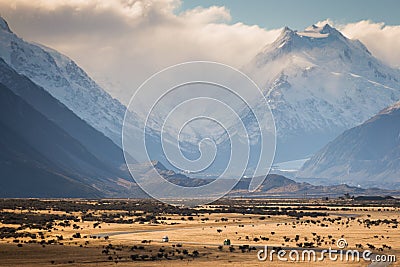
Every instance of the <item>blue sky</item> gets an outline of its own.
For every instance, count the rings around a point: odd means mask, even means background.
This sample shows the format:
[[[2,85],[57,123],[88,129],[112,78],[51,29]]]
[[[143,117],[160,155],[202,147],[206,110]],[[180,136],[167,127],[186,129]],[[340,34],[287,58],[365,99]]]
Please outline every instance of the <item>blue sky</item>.
[[[387,25],[400,25],[400,1],[396,0],[340,0],[332,1],[310,0],[303,1],[295,0],[251,0],[247,1],[241,0],[204,0],[200,1],[192,0],[183,0],[181,10],[191,9],[198,6],[209,7],[215,5],[220,6],[224,6],[229,9],[232,17],[231,23],[241,22],[252,25],[255,24],[267,29],[279,28],[285,26],[295,29],[300,30],[318,21],[324,20],[328,18],[337,23],[343,24],[363,20],[371,20],[375,22],[383,22]]]

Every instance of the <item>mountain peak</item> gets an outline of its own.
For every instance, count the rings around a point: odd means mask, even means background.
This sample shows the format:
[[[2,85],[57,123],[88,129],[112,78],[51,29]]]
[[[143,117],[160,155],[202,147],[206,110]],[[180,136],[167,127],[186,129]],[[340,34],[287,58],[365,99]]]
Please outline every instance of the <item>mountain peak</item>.
[[[314,24],[312,25],[301,32],[298,32],[298,35],[308,38],[316,38],[339,37],[343,37],[343,36],[337,29],[333,27],[328,24],[323,25],[325,26],[319,27]]]
[[[285,26],[282,30],[280,35],[277,39],[277,41],[281,40],[285,40],[292,39],[296,34],[296,32],[288,27],[289,26]]]
[[[287,26],[285,26],[282,31],[282,34],[291,33],[295,32]]]
[[[12,31],[11,31],[7,22],[4,18],[0,16],[0,26],[1,30],[6,31],[10,33],[12,33]]]
[[[330,33],[328,32],[331,32],[333,30],[337,30],[332,27],[331,27],[328,23],[324,25],[322,29],[322,31]]]
[[[297,43],[297,39],[301,38],[297,35],[297,32],[293,30],[286,26],[287,27],[284,27],[279,37],[278,37],[274,43],[275,45],[273,46],[280,48],[291,49],[294,43]]]
[[[159,170],[166,171],[167,169],[160,161],[154,160],[152,161],[151,162],[151,163],[155,168]]]
[[[314,24],[307,28],[303,31],[299,31],[293,30],[288,27],[284,27],[280,35],[274,43],[273,47],[281,49],[291,50],[294,48],[301,48],[301,47],[315,44],[320,45],[322,40],[326,39],[333,40],[337,39],[345,41],[347,39],[336,29],[328,24],[326,24],[323,26],[318,26]]]
[[[325,24],[320,32],[322,33],[331,34],[337,34],[342,35],[336,28],[332,27],[328,24]]]
[[[321,27],[314,24],[302,31],[293,30],[286,26],[282,30],[278,38],[271,44],[267,44],[262,51],[257,57],[257,61],[263,63],[294,51],[296,51],[318,47],[323,48],[321,47],[338,46],[336,45],[330,45],[337,41],[344,44],[345,47],[349,45],[348,39],[339,32],[339,31],[327,24]]]

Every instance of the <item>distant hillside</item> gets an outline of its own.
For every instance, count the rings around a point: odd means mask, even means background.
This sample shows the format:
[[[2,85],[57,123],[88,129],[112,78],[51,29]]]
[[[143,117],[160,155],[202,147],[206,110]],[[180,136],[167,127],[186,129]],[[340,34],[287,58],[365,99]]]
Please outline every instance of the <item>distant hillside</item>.
[[[378,187],[390,189],[400,189],[400,101],[397,104],[385,109],[378,114],[361,125],[346,131],[312,157],[303,167],[298,174],[299,177],[310,178],[323,178],[328,179],[333,183],[344,182],[351,185],[360,185],[363,187]]]
[[[242,178],[228,195],[229,196],[262,197],[290,197],[294,198],[311,197],[337,197],[342,196],[347,193],[351,195],[359,196],[364,195],[385,195],[400,196],[400,191],[383,190],[378,188],[366,189],[346,185],[342,184],[343,185],[318,186],[303,182],[302,183],[296,182],[283,176],[274,174],[269,174],[259,188],[254,192],[251,193],[248,191],[251,178]],[[204,179],[190,178],[182,174],[178,174],[165,168],[160,162],[154,161],[149,164],[137,164],[129,166],[148,179],[152,179],[150,176],[146,177],[149,173],[150,168],[155,167],[162,176],[169,181],[175,184],[186,187],[192,187],[205,185],[213,181],[213,179]]]
[[[299,183],[280,175],[269,174],[259,189],[252,193],[247,192],[250,181],[250,178],[243,178],[229,195],[233,196],[272,197],[294,197],[292,198],[301,197],[337,197],[342,196],[347,193],[351,195],[359,196],[362,195],[393,195],[400,196],[400,191],[383,190],[378,188],[366,189],[346,185],[342,184],[343,185],[318,186],[307,183]]]

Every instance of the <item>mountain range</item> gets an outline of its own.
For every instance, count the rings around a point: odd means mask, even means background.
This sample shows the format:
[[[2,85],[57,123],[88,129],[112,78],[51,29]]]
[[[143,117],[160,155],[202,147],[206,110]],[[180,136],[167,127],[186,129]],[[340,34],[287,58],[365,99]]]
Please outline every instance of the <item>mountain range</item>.
[[[364,188],[342,184],[338,185],[330,185],[326,186],[322,185],[315,185],[305,182],[298,182],[280,175],[274,174],[269,174],[265,177],[260,177],[263,181],[256,191],[250,193],[248,189],[252,178],[246,178],[242,177],[228,195],[231,197],[281,197],[298,198],[307,196],[312,198],[329,197],[341,197],[345,194],[360,196],[370,195],[371,196],[400,196],[400,191],[396,190],[373,188],[364,189]],[[186,187],[196,187],[205,185],[213,181],[212,179],[191,178],[167,169],[163,164],[157,161],[153,161],[149,163],[138,163],[130,166],[147,177],[151,168],[155,168],[165,179],[174,184]],[[151,179],[150,175],[148,178]]]
[[[349,39],[337,30],[327,24],[321,27],[314,25],[300,32],[285,28],[277,39],[271,44],[267,45],[241,69],[259,84],[268,102],[274,117],[277,133],[275,162],[298,160],[308,158],[344,131],[362,123],[383,109],[400,99],[400,71],[385,64],[373,56],[360,41]],[[234,140],[235,136],[223,134],[219,125],[211,123],[203,127],[184,127],[179,136],[184,136],[185,129],[190,129],[187,139],[180,140],[180,148],[191,158],[199,158],[198,141],[209,136],[216,144],[218,154],[212,165],[202,173],[197,173],[198,177],[215,176],[222,173],[230,156],[229,137]],[[160,119],[156,121],[158,117],[150,117],[153,119],[149,139],[154,146],[148,146],[148,150],[153,160],[160,161],[169,168],[173,168],[163,155],[162,147],[159,141],[162,135],[173,140],[180,128],[176,127],[175,131],[165,128],[161,129],[169,111],[179,104],[182,93],[177,93],[170,108],[163,106],[157,113]],[[252,113],[245,109],[239,115],[247,131],[250,141],[251,156],[246,175],[251,175],[251,171],[257,166],[257,153],[260,149],[257,128],[250,116],[255,109],[264,110],[264,106],[252,102]],[[238,122],[224,121],[226,127],[234,132],[241,127]],[[201,89],[193,87],[192,96],[196,96],[208,88]],[[223,100],[229,99],[228,104],[236,109],[234,102],[226,95]],[[207,107],[210,111],[214,107]]]
[[[320,27],[314,25],[299,33],[286,27],[276,41],[266,46],[242,69],[260,85],[274,115],[278,134],[276,160],[281,161],[311,157],[298,174],[301,178],[321,178],[329,184],[346,183],[353,186],[399,188],[399,104],[392,105],[400,99],[400,71],[386,65],[374,57],[360,41],[348,39],[337,30],[327,25]],[[11,31],[6,21],[0,17],[0,126],[1,130],[0,151],[0,197],[137,197],[145,195],[130,177],[125,161],[146,174],[147,165],[140,163],[122,151],[121,134],[126,107],[112,97],[93,80],[72,60],[51,48],[25,41]],[[295,195],[307,192],[338,192],[347,188],[343,185],[332,187],[320,187],[294,181],[278,175],[269,177],[256,193],[265,194],[291,192]],[[149,153],[156,161],[154,167],[171,182],[186,186],[202,185],[211,181],[206,179],[194,179],[166,168],[168,163],[161,152],[151,147]],[[242,191],[248,181],[244,177],[234,192]],[[229,157],[229,149],[223,151],[221,163]],[[368,192],[354,187],[348,187],[351,192]],[[153,144],[158,144],[156,139],[160,136],[151,135]],[[241,115],[246,124],[248,112]]]

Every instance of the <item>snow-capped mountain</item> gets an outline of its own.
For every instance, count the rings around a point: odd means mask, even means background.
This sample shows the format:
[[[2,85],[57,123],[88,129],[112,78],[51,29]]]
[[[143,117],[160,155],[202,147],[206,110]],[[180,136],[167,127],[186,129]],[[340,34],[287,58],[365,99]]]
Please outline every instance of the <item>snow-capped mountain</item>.
[[[74,61],[54,50],[40,45],[27,42],[20,38],[11,31],[6,21],[0,17],[0,56],[5,62],[19,73],[26,76],[38,85],[42,87],[76,114],[96,129],[103,133],[115,143],[121,146],[121,131],[123,118],[126,108],[117,100],[113,98],[91,79]]]
[[[294,31],[286,27],[274,43],[268,45],[244,67],[243,71],[256,81],[262,88],[273,112],[278,135],[277,152],[277,161],[305,158],[315,152],[343,131],[362,123],[382,109],[400,99],[400,71],[387,66],[374,57],[362,43],[356,40],[350,40],[328,25],[318,27],[314,25],[302,32]],[[12,32],[4,19],[0,18],[0,57],[10,66],[20,74],[24,75],[43,88],[86,122],[121,146],[121,129],[126,108],[118,100],[114,99],[106,92],[69,58],[50,48],[24,41]],[[210,134],[212,138],[222,149],[223,153],[217,155],[215,162],[222,166],[230,155],[230,147],[220,126],[214,123],[184,128],[179,136],[186,137],[182,146],[194,160],[199,154],[198,143]],[[168,114],[160,112],[159,116],[149,117],[150,122],[148,151],[152,160],[159,160],[168,168],[170,168],[159,143],[160,134],[159,130]],[[252,133],[254,119],[245,108],[240,116],[245,125],[250,131],[252,149],[258,152],[258,135]],[[140,130],[137,126],[143,114],[131,112],[131,126]],[[191,96],[208,96],[203,85],[201,90],[196,87],[190,92]],[[233,124],[236,120],[231,119],[226,126],[238,136],[239,125]],[[181,95],[173,96],[172,107],[176,106],[185,99]],[[166,138],[178,136],[174,129],[167,129]],[[181,121],[192,113],[181,112],[182,117],[176,116]],[[220,112],[204,104],[203,109],[212,110],[220,116]],[[241,104],[228,100],[229,106]],[[141,138],[143,131],[132,135]],[[132,147],[138,142],[142,144],[143,140],[134,140]],[[190,105],[189,109],[195,114],[199,114]],[[165,112],[164,106],[160,105],[160,110]],[[135,107],[134,112],[141,109]]]
[[[400,189],[400,101],[392,106],[384,110],[361,125],[346,131],[318,152],[308,161],[304,165],[297,175],[302,178],[323,178],[331,183],[345,183],[351,185],[360,185],[366,187],[376,187],[392,189]]]
[[[267,97],[275,118],[278,136],[277,151],[277,160],[289,160],[303,158],[313,153],[342,132],[361,123],[375,114],[380,110],[400,99],[400,71],[389,67],[374,57],[360,41],[348,39],[337,30],[327,25],[320,27],[314,25],[301,32],[294,31],[288,28],[284,29],[276,41],[268,45],[242,69],[261,86]]]

